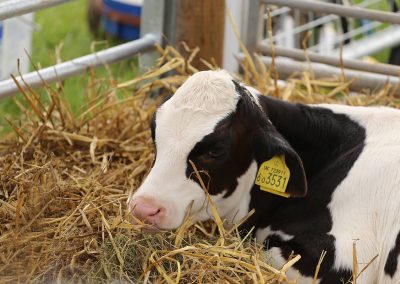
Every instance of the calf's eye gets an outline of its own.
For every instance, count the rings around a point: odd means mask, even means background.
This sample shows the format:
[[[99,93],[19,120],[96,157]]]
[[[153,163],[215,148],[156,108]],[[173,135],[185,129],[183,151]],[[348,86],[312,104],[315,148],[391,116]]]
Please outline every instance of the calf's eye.
[[[207,156],[211,158],[218,158],[224,155],[225,151],[225,148],[221,147],[211,148],[207,153]]]

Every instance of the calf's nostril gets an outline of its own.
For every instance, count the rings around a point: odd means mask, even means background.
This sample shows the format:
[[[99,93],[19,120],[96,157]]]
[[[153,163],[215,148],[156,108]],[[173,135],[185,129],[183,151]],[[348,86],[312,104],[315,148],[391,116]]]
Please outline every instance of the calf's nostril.
[[[160,207],[154,214],[150,214],[149,216],[154,216],[158,215],[161,211]]]
[[[152,202],[145,202],[141,201],[136,203],[132,206],[132,212],[134,216],[140,220],[145,221],[150,219],[154,220],[154,218],[157,218],[163,210],[163,208]]]

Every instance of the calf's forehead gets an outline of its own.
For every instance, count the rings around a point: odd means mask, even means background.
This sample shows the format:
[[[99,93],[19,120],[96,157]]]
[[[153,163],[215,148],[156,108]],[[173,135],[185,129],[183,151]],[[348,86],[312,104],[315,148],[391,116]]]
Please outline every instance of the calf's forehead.
[[[237,102],[239,98],[239,94],[237,93],[231,76],[226,71],[203,71],[195,74],[188,78],[182,86],[178,89],[173,97],[168,101],[168,105],[172,105],[176,109],[189,109],[193,111],[198,111],[203,113],[214,114],[223,112],[227,113],[233,111],[236,107]]]
[[[236,106],[240,96],[236,91],[232,78],[226,72],[220,71],[203,71],[191,76],[177,91],[174,96],[162,105],[158,110],[156,114],[156,125],[155,140],[158,151],[167,148],[171,150],[179,146],[180,151],[189,151],[199,141],[214,130],[215,126],[223,119],[236,110]]]

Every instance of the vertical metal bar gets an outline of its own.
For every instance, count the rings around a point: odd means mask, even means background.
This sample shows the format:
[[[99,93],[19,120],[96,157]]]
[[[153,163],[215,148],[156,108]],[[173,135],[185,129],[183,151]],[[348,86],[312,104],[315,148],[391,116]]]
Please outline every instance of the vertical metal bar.
[[[296,28],[292,31],[294,34],[295,47],[297,48],[301,48],[300,39],[300,34],[296,33],[295,30],[298,27],[302,25],[302,14],[300,10],[294,10],[293,13],[295,22],[295,26]],[[267,39],[266,42],[270,43],[269,39]],[[272,39],[273,42],[275,37],[275,36],[273,36]],[[285,34],[284,36],[286,36]]]
[[[177,16],[177,8],[179,4],[179,0],[165,0],[165,8],[164,15],[165,19],[164,24],[164,28],[163,33],[168,40],[168,43],[174,45],[176,44]]]
[[[145,0],[143,2],[141,18],[141,24],[140,31],[142,38],[147,34],[154,34],[160,36],[164,33],[165,11],[165,0]],[[154,66],[157,58],[158,58],[158,51],[150,51],[140,55],[139,60],[139,66],[143,72],[147,71],[150,67]],[[162,41],[159,43],[162,44]]]
[[[256,50],[259,22],[259,18],[260,0],[247,0],[242,2],[243,4],[243,13],[241,33],[241,37],[243,42],[251,55]]]
[[[256,44],[257,44],[262,41],[262,40],[264,36],[264,32],[267,33],[268,27],[268,18],[265,19],[265,21],[263,16],[264,16],[266,8],[266,5],[260,3],[259,9],[257,23],[258,21],[257,29],[256,40]],[[257,48],[256,45],[255,48]],[[265,31],[264,29],[265,27]]]
[[[241,22],[242,12],[241,3],[236,0],[226,0],[226,10],[227,12],[225,18],[224,42],[223,61],[222,67],[226,70],[232,72],[238,72],[239,68],[239,63],[235,60],[234,55],[240,51],[240,44],[237,38],[234,27],[238,27]],[[232,17],[232,22],[230,17],[230,16]]]
[[[44,8],[53,6],[64,3],[71,0],[7,0],[5,1],[0,1],[0,20],[2,20],[25,14],[39,10]]]

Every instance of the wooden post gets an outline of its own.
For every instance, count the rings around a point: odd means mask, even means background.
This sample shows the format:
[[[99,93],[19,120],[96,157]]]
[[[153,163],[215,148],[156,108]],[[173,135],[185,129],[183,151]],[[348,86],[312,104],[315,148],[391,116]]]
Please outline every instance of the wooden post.
[[[181,43],[184,42],[191,48],[199,47],[200,51],[197,57],[192,64],[200,70],[208,69],[199,59],[201,58],[209,62],[215,62],[218,66],[222,66],[224,35],[225,9],[225,0],[178,0],[176,8],[176,36],[174,41],[178,48],[178,50],[184,53],[184,50]]]

